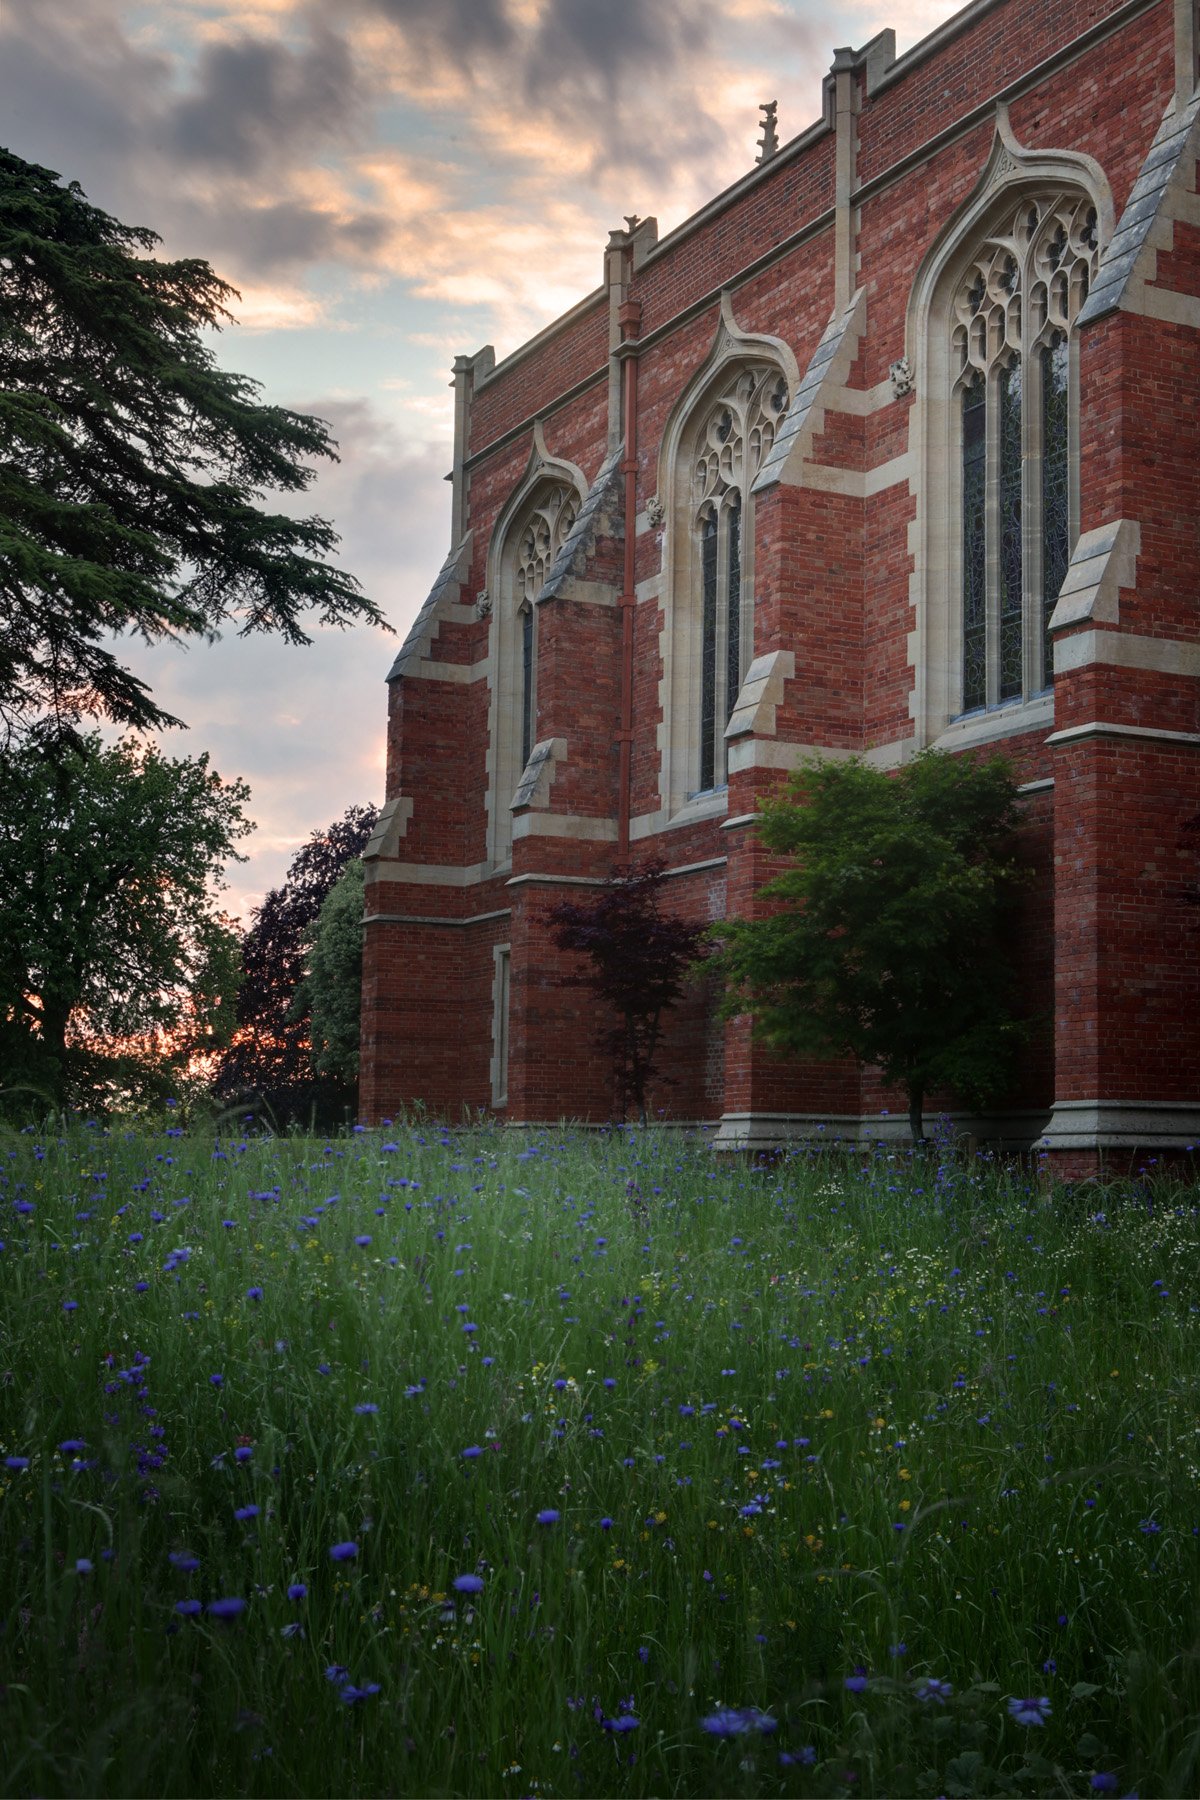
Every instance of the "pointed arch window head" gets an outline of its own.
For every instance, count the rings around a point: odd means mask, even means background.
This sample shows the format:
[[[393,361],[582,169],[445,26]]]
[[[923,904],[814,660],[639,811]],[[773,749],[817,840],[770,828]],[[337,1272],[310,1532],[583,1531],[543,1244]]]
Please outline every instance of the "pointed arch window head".
[[[700,410],[692,440],[690,515],[694,553],[691,604],[698,616],[698,657],[695,717],[697,726],[692,752],[690,790],[701,793],[721,786],[726,780],[724,731],[736,703],[742,674],[753,653],[751,486],[772,446],[789,400],[788,382],[773,364],[755,363],[733,369]]]
[[[519,626],[517,637],[520,661],[519,678],[515,684],[519,716],[520,768],[523,772],[536,741],[536,637],[535,604],[547,580],[553,562],[576,522],[578,503],[576,494],[564,484],[556,486],[540,498],[519,532],[514,577],[514,595]]]
[[[539,602],[557,557],[570,536],[587,491],[581,475],[573,482],[569,464],[543,470],[531,465],[525,485],[498,526],[489,551],[489,590],[495,596],[491,610],[489,655],[492,663],[488,723],[488,858],[495,867],[502,868],[512,859],[512,800],[538,739]]]
[[[968,712],[1032,696],[1051,685],[1052,665],[1047,628],[1078,530],[1077,461],[1077,353],[1071,332],[1094,275],[1099,251],[1096,208],[1079,191],[1026,197],[1011,205],[960,274],[951,307],[952,350],[959,443],[957,480],[960,520],[961,711]]]

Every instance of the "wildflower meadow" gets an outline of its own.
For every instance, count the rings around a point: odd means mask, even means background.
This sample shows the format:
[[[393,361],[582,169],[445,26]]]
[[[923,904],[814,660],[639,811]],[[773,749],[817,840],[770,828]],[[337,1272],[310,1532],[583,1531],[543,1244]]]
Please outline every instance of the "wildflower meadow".
[[[326,1140],[191,1131],[165,1126],[136,1133],[79,1125],[0,1139],[0,1792],[11,1795],[1184,1795],[1200,1790],[1200,1213],[1196,1189],[1159,1179],[1055,1190],[1029,1170],[956,1151],[808,1149],[759,1168],[667,1131],[596,1134],[408,1124]]]

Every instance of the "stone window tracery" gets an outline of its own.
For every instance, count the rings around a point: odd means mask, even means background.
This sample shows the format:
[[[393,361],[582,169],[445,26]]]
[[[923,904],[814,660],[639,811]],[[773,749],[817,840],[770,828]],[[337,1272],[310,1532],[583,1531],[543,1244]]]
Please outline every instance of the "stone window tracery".
[[[960,272],[950,309],[959,450],[957,480],[960,520],[961,712],[970,712],[1034,696],[1053,681],[1047,627],[1078,529],[1078,504],[1073,477],[1077,376],[1072,330],[1095,271],[1098,254],[1097,209],[1078,190],[1023,198],[1009,208]]]
[[[756,362],[733,370],[702,409],[692,441],[690,510],[692,595],[699,612],[699,654],[695,685],[695,737],[690,788],[699,793],[721,786],[726,780],[724,732],[738,695],[742,675],[753,651],[753,611],[749,549],[752,537],[751,486],[771,448],[789,399],[787,381],[775,366]]]
[[[559,484],[540,497],[518,532],[513,582],[514,601],[519,628],[517,635],[520,663],[519,679],[514,685],[518,698],[520,758],[517,780],[527,763],[536,739],[536,634],[535,605],[555,558],[574,525],[578,507],[577,495],[565,484]]]
[[[518,508],[498,547],[498,600],[491,616],[495,662],[495,690],[488,729],[493,735],[493,771],[489,780],[489,860],[502,868],[513,852],[513,816],[510,805],[538,737],[538,600],[556,559],[576,523],[581,499],[569,480],[543,478],[530,499]]]

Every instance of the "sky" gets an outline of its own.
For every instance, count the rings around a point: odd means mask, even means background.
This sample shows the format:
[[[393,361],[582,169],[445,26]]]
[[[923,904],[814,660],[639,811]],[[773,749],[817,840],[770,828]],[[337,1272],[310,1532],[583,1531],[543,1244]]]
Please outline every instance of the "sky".
[[[16,154],[79,181],[91,201],[125,222],[157,230],[164,255],[202,257],[241,292],[215,349],[219,362],[260,382],[265,399],[328,420],[341,461],[319,466],[304,507],[332,521],[342,540],[338,558],[381,608],[396,637],[374,628],[315,630],[309,649],[227,631],[218,643],[150,647],[126,640],[121,654],[188,729],[165,734],[168,755],[209,753],[221,775],[249,782],[256,830],[230,874],[224,905],[245,920],[298,848],[350,805],[383,800],[387,670],[448,549],[452,358],[492,343],[499,359],[600,283],[604,242],[629,213],[657,217],[661,236],[755,163],[761,102],[776,99],[781,144],[814,122],[835,46],[861,44],[890,24],[901,53],[958,8],[942,0],[629,0],[0,0],[0,142]]]

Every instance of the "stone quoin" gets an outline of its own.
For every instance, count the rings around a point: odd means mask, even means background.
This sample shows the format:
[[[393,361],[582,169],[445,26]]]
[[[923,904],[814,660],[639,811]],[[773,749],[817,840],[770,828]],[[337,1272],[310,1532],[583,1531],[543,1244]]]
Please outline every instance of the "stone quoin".
[[[835,55],[816,123],[786,142],[765,107],[759,160],[745,176],[660,240],[654,220],[632,217],[608,239],[600,287],[499,364],[490,348],[456,359],[450,552],[390,672],[387,799],[367,856],[361,1107],[374,1120],[416,1101],[447,1117],[485,1108],[514,1123],[608,1117],[612,1081],[594,1042],[594,1002],[549,940],[548,905],[603,883],[614,865],[652,852],[666,860],[670,906],[691,920],[753,915],[773,866],[753,827],[757,807],[803,758],[857,755],[894,768],[923,748],[1008,754],[1023,786],[1023,851],[1035,873],[1023,905],[1018,968],[1033,1033],[1018,1083],[987,1118],[956,1117],[978,1135],[1047,1150],[1068,1174],[1200,1141],[1200,915],[1187,896],[1200,881],[1200,223],[1196,8],[1191,0],[977,0],[898,60],[891,31]],[[667,1021],[663,1117],[711,1124],[722,1147],[766,1147],[817,1131],[863,1139],[902,1128],[903,1100],[851,1064],[780,1060],[754,1041],[746,1021],[718,1022],[711,987],[699,982]]]

